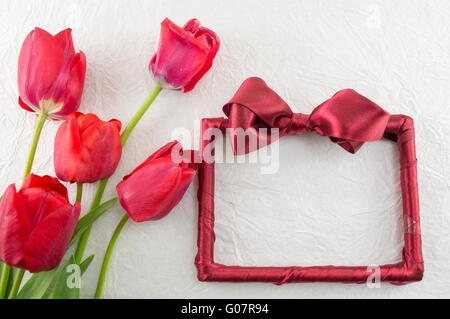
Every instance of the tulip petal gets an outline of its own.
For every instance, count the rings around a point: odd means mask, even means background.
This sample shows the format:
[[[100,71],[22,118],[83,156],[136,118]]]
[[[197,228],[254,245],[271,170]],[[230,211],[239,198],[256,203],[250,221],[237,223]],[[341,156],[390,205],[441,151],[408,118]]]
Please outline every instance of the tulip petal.
[[[24,209],[27,213],[31,231],[49,215],[51,214],[60,207],[65,205],[68,203],[68,199],[55,192],[50,191],[50,192],[40,188],[30,188],[24,189],[22,188],[18,193]]]
[[[16,191],[14,184],[11,184],[6,190],[2,197],[0,204],[0,260],[11,266],[25,267],[24,261],[23,250],[30,230],[29,220],[24,208]]]
[[[119,120],[113,119],[108,122],[110,123],[116,127],[119,133],[120,133],[122,125],[122,124]]]
[[[66,56],[71,56],[75,54],[75,52],[72,35],[71,36],[72,30],[69,28],[60,32],[54,36],[60,45],[64,50]]]
[[[102,122],[96,115],[91,113],[85,114],[77,112],[76,114],[79,128],[79,131],[82,132],[84,131],[92,125],[96,124],[97,123]]]
[[[197,19],[192,19],[188,21],[183,27],[184,30],[193,34],[194,34],[199,30],[200,26],[200,21]]]
[[[79,160],[81,149],[81,136],[76,113],[72,113],[65,122],[61,125],[56,134],[54,146],[54,160],[55,172],[59,179],[70,182],[74,181],[79,164],[80,158]]]
[[[20,107],[27,111],[32,112],[37,112],[34,110],[28,105],[19,97],[18,102]]]
[[[76,203],[73,207],[69,204],[62,206],[42,220],[39,224],[31,233],[24,248],[24,258],[27,269],[31,272],[39,272],[53,269],[59,264],[63,257],[68,244],[76,227],[80,212],[80,204]]]
[[[91,125],[81,133],[81,147],[79,155],[79,161],[77,171],[76,181],[80,183],[89,183],[110,177],[114,172],[117,167],[121,156],[122,150],[120,135],[117,124],[109,122],[100,122],[95,125]]]
[[[207,44],[209,48],[209,52],[206,60],[201,69],[191,80],[183,89],[183,92],[186,93],[192,90],[201,78],[206,74],[208,70],[212,67],[213,61],[219,49],[220,45],[220,40],[216,33],[204,27],[200,27],[198,32],[196,33],[196,37],[203,40]]]
[[[82,93],[84,88],[85,79],[86,71],[86,57],[83,52],[79,52],[73,56],[71,60],[67,71],[64,80],[58,88],[63,94],[62,99],[64,103],[62,109],[55,113],[51,116],[58,119],[62,119],[66,118],[68,114],[77,110],[81,102]]]
[[[172,162],[171,159],[163,158],[158,158],[151,162],[151,165],[144,166],[129,176],[128,179],[124,180],[117,185],[117,192],[122,206],[133,220],[137,222],[141,222],[154,219],[158,219],[168,214],[172,209],[181,199],[192,179],[189,180],[188,175],[184,175],[183,171],[178,164]]]
[[[181,200],[188,189],[194,178],[196,174],[196,170],[192,169],[186,169],[182,171],[182,175],[180,181],[178,185],[170,194],[165,201],[165,205],[164,209],[161,209],[159,213],[155,215],[152,219],[155,220],[161,219],[171,212],[171,211]]]
[[[124,181],[126,179],[135,172],[139,170],[146,165],[156,159],[161,158],[172,158],[172,152],[176,152],[180,153],[182,151],[182,147],[180,143],[178,141],[174,141],[165,145],[156,151],[151,155],[142,163],[137,167],[129,174],[124,177]]]
[[[67,188],[61,183],[60,183],[58,179],[47,175],[45,176],[40,176],[33,174],[29,174],[26,178],[21,188],[21,189],[32,188],[40,188],[48,192],[52,191],[53,192],[57,192],[67,200],[68,200],[68,195]]]

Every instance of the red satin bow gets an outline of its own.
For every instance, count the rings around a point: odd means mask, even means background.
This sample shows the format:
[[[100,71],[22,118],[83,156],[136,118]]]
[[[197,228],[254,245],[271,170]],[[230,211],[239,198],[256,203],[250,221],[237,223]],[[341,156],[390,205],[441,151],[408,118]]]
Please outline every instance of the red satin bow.
[[[287,103],[260,78],[253,77],[246,80],[233,97],[222,109],[229,119],[226,127],[231,128],[233,149],[235,154],[246,154],[269,144],[279,137],[313,131],[322,136],[328,136],[331,140],[353,154],[361,147],[364,142],[375,141],[382,138],[389,120],[390,115],[378,105],[351,89],[340,90],[331,98],[315,108],[311,114],[293,113]],[[245,129],[247,135],[255,135],[257,142],[256,148],[248,143],[244,145],[237,145],[236,129]],[[272,134],[274,128],[279,130],[279,135]]]

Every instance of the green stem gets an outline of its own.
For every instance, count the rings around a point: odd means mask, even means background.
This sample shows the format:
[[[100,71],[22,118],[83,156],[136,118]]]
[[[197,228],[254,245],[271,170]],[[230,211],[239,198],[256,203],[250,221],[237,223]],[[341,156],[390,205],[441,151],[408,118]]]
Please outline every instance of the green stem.
[[[21,269],[17,269],[17,271],[15,275],[12,287],[10,292],[8,296],[8,299],[15,299],[19,290],[25,271],[26,270]]]
[[[28,157],[23,175],[22,182],[30,174],[35,156],[40,136],[48,114],[42,111],[39,114],[38,119],[30,147]],[[4,264],[1,276],[0,277],[0,299],[5,298],[7,294],[7,289],[8,283],[12,274],[10,266]],[[17,277],[13,280],[15,285],[17,281],[17,285],[19,286],[23,277],[23,270],[18,270]],[[19,275],[22,273],[21,277]]]
[[[124,146],[130,135],[138,123],[155,100],[159,94],[162,90],[162,86],[156,85],[152,92],[139,109],[130,121],[124,130],[121,138],[122,146]],[[78,264],[82,260],[89,238],[91,230],[90,226],[83,234],[80,240],[75,253],[75,260]],[[91,205],[91,210],[95,208],[100,205],[102,197],[103,196],[108,179],[105,179],[100,182],[98,187],[94,198]]]
[[[92,227],[90,227],[82,234],[75,252],[75,261],[79,264],[80,264],[83,258],[84,253],[86,249],[90,234]],[[100,205],[101,200],[105,190],[108,180],[106,179],[100,181],[98,187],[91,205],[90,210],[91,211]]]
[[[83,184],[79,183],[77,183],[76,201],[76,202],[81,203],[83,191]]]
[[[101,298],[108,269],[109,264],[113,250],[115,246],[117,240],[122,230],[126,223],[129,219],[129,216],[125,214],[120,221],[115,230],[111,238],[104,257],[99,278],[95,295],[95,299],[99,299]]]
[[[39,115],[37,124],[35,128],[34,137],[33,135],[32,143],[30,147],[29,154],[25,169],[23,175],[23,180],[30,174],[35,156],[36,151],[41,133],[47,117],[47,114],[44,112],[40,112]]]
[[[7,294],[7,290],[9,278],[11,271],[11,267],[10,267],[5,264],[3,264],[3,267],[0,278],[0,299],[5,299],[5,298]]]
[[[159,94],[162,90],[162,87],[158,85],[157,84],[149,96],[130,121],[124,130],[122,134],[122,146],[124,146],[129,137],[131,133],[138,123],[143,116],[150,107]]]

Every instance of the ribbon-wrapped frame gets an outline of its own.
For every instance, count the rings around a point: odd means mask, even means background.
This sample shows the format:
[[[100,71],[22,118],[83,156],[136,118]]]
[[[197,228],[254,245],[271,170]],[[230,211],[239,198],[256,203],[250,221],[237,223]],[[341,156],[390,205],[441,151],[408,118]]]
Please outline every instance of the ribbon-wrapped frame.
[[[414,125],[410,117],[403,115],[391,115],[376,104],[354,91],[349,89],[340,91],[331,98],[315,108],[311,115],[293,113],[287,104],[259,78],[249,78],[244,82],[231,100],[223,109],[228,118],[211,118],[202,120],[202,151],[214,141],[203,134],[207,129],[216,128],[222,131],[238,129],[252,129],[258,142],[256,147],[239,148],[232,134],[232,143],[235,154],[246,154],[273,142],[270,134],[261,133],[260,128],[279,130],[279,137],[310,132],[329,137],[335,143],[352,153],[356,152],[364,143],[386,138],[397,143],[400,155],[400,172],[404,227],[404,247],[402,253],[402,262],[379,266],[379,280],[397,284],[419,281],[423,278],[424,266],[421,248],[421,242]],[[373,278],[374,268],[370,266],[335,266],[247,267],[222,265],[214,261],[214,244],[215,240],[214,227],[214,162],[203,161],[199,169],[199,183],[198,252],[196,258],[199,281],[242,282],[270,282],[275,284],[313,282],[365,283]]]

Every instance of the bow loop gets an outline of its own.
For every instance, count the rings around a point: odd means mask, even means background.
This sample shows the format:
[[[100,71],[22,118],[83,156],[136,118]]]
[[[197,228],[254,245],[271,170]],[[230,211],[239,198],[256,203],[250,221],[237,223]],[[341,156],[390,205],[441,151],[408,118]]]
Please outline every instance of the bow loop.
[[[224,112],[230,120],[230,128],[282,128],[288,126],[293,113],[290,108],[282,98],[275,92],[260,78],[253,77],[244,81],[233,97],[223,108]]]
[[[331,98],[314,109],[310,116],[310,124],[318,134],[335,138],[336,139],[343,139],[361,142],[366,142],[378,140],[382,138],[389,119],[390,114],[373,102],[351,89],[346,89],[338,92]]]
[[[246,79],[230,101],[222,108],[228,119],[228,126],[231,130],[232,144],[235,154],[245,154],[267,145],[285,135],[293,135],[313,131],[320,135],[329,137],[332,141],[351,153],[355,153],[365,142],[374,141],[382,138],[389,119],[390,115],[378,105],[351,89],[341,90],[332,97],[314,109],[311,115],[299,113],[293,113],[288,104],[261,79],[255,77]],[[257,140],[254,143],[250,142],[252,138]]]

